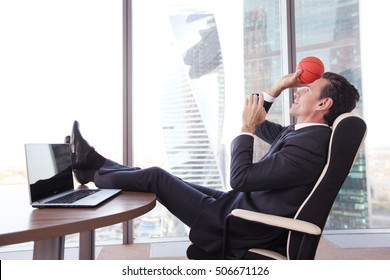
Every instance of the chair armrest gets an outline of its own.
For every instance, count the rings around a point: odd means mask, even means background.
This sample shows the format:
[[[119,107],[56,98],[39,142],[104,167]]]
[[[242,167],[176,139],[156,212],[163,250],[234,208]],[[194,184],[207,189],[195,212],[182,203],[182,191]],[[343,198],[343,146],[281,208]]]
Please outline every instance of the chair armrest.
[[[256,212],[247,210],[240,209],[236,209],[231,212],[231,215],[240,218],[250,221],[265,224],[298,232],[300,232],[312,235],[321,235],[321,229],[316,225],[305,221],[289,218],[273,215]]]

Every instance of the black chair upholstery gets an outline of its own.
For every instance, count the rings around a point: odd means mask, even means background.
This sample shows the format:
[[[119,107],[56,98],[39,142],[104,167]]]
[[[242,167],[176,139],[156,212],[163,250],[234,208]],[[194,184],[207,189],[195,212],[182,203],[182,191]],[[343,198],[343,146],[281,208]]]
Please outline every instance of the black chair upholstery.
[[[349,173],[366,134],[366,125],[364,120],[352,113],[344,113],[336,119],[332,128],[332,132],[329,147],[327,164],[325,166],[312,191],[297,212],[294,218],[287,218],[239,209],[235,209],[226,219],[225,223],[224,244],[223,252],[210,255],[193,245],[187,249],[187,258],[192,259],[233,259],[227,246],[229,242],[230,219],[234,218],[242,219],[252,223],[255,222],[288,230],[285,254],[281,254],[277,252],[260,248],[249,248],[243,259],[314,259],[320,238],[331,208],[338,193]]]

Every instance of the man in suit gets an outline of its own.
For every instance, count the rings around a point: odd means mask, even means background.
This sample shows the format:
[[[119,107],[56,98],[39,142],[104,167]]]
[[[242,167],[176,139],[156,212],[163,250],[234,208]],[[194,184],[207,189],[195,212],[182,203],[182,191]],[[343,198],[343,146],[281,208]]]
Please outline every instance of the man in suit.
[[[121,165],[102,156],[82,137],[76,120],[73,126],[71,144],[73,155],[73,168],[77,179],[82,183],[93,181],[100,188],[119,188],[130,191],[153,192],[164,206],[184,223],[191,228],[189,238],[197,247],[211,254],[221,251],[224,219],[233,209],[238,208],[290,217],[294,215],[313,187],[326,162],[328,145],[331,133],[331,126],[336,117],[343,113],[352,111],[359,99],[359,92],[343,76],[328,72],[319,79],[308,85],[302,84],[299,80],[301,71],[281,77],[267,92],[246,97],[242,117],[241,134],[231,142],[231,164],[230,181],[232,190],[223,192],[186,182],[158,167],[142,169]],[[285,231],[256,225],[256,236],[251,235],[254,226],[237,221],[239,225],[233,233],[233,238],[229,246],[239,258],[247,248],[255,246],[274,249],[283,248],[286,242]],[[285,127],[266,120],[266,115],[274,100],[286,89],[302,86],[294,95],[294,101],[289,111],[296,118],[296,124]],[[258,162],[253,162],[253,148],[254,134],[271,145],[269,151]]]

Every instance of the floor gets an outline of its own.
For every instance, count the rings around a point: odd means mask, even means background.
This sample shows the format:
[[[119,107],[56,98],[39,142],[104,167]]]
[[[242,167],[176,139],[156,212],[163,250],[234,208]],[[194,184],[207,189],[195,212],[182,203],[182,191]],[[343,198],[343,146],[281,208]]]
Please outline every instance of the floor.
[[[325,235],[321,240],[317,252],[316,259],[321,260],[390,260],[390,234],[386,233],[379,233],[375,235],[359,234],[348,234],[344,235],[334,234]],[[147,260],[151,259],[155,260],[168,259],[186,259],[185,252],[189,244],[189,241],[168,242],[141,244],[96,246],[96,259],[101,260]],[[0,252],[0,260],[28,260],[32,259],[32,252],[30,247],[24,248],[19,246],[17,251],[11,247]],[[78,259],[78,247],[65,249],[65,259],[70,260]]]
[[[149,259],[186,259],[185,251],[188,246],[189,242],[173,242],[169,243],[138,244],[126,245],[121,245],[105,246],[101,251],[97,258],[101,260],[118,259],[132,259],[136,260]],[[334,243],[327,238],[322,238],[319,244],[316,256],[316,260],[390,260],[390,242],[388,247],[362,248],[355,247],[352,248],[343,248]]]

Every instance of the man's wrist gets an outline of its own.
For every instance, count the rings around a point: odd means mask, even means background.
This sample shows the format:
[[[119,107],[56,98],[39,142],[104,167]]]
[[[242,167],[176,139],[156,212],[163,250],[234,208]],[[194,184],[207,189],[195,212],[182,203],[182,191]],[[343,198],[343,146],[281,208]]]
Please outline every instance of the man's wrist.
[[[271,103],[273,103],[275,101],[276,97],[273,96],[264,91],[263,90],[262,94],[264,98],[264,101]]]
[[[270,87],[267,91],[267,94],[272,97],[276,99],[282,92],[285,89],[280,86],[276,84],[274,84],[274,85]]]
[[[243,125],[241,128],[241,133],[245,133],[254,134],[255,130],[256,132],[256,127],[254,127]]]

